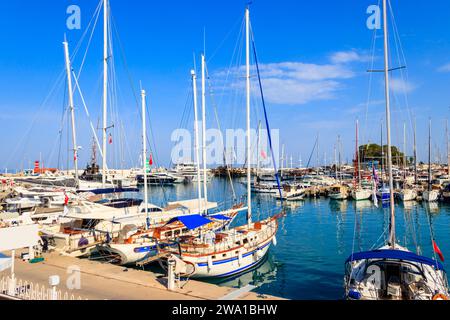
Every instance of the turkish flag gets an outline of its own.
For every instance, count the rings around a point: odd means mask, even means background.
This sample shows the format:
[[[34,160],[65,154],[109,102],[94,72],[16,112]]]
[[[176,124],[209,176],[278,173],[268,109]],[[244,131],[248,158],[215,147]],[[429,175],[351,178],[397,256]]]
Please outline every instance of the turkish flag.
[[[261,155],[263,159],[267,159],[267,155],[265,151],[263,151],[265,150],[261,151]]]
[[[75,151],[74,156],[74,161],[77,161],[77,154]]]
[[[67,206],[69,201],[69,196],[68,198],[67,194],[63,194],[65,195],[64,206]]]
[[[153,164],[153,157],[151,154],[149,160],[149,165],[152,166]]]
[[[442,252],[435,241],[433,239],[433,248],[435,253],[438,254],[441,261],[444,262],[445,260]]]
[[[109,144],[112,144],[113,142],[112,136],[110,133],[109,138]]]

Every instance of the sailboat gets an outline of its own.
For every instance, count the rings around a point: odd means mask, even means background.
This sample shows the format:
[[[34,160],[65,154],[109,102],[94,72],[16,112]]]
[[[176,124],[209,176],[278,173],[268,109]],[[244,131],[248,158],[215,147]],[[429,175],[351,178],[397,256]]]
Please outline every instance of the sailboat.
[[[355,180],[354,187],[351,193],[353,199],[357,201],[363,200],[367,200],[371,197],[372,193],[372,190],[366,189],[362,187],[361,182],[361,169],[360,167],[361,165],[359,147],[358,141],[359,131],[359,123],[357,120],[356,125],[356,146],[355,173]]]
[[[345,298],[352,300],[437,300],[447,299],[449,289],[443,265],[439,261],[418,255],[399,245],[396,238],[395,210],[393,192],[392,155],[391,149],[390,110],[389,63],[387,19],[387,9],[386,4],[387,0],[383,0],[384,38],[384,63],[385,85],[388,153],[387,160],[390,191],[390,213],[389,238],[386,245],[378,249],[364,252],[352,253],[346,261],[345,286]]]
[[[439,196],[439,192],[437,190],[433,190],[432,185],[432,180],[433,178],[432,173],[431,152],[431,118],[429,121],[429,143],[428,164],[428,181],[427,186],[428,186],[427,190],[423,191],[422,197],[424,201],[428,202],[432,202],[437,201]]]
[[[98,249],[100,253],[114,263],[122,265],[129,265],[134,264],[143,265],[153,262],[158,255],[161,243],[167,245],[182,237],[193,238],[209,232],[219,232],[228,226],[242,209],[242,205],[236,205],[230,210],[208,215],[207,213],[217,208],[217,203],[208,202],[206,189],[202,198],[202,184],[198,183],[198,199],[172,202],[162,212],[155,212],[149,208],[148,199],[148,176],[143,174],[144,196],[144,211],[147,216],[147,222],[144,228],[131,224],[124,226],[121,232],[109,242]],[[196,165],[197,181],[205,182],[204,187],[206,188],[206,169],[204,173],[203,181],[200,177],[200,165],[198,115],[197,108],[197,79],[195,71],[191,71],[192,79],[194,107],[195,122],[194,120]],[[147,148],[146,111],[146,93],[143,89],[141,93],[142,119],[142,158],[146,160]],[[205,71],[205,60],[202,56],[202,70]],[[144,172],[148,169],[144,160],[143,168]],[[205,104],[202,102],[202,109],[205,110]],[[204,71],[202,79],[204,84]]]
[[[199,237],[181,240],[177,249],[170,247],[166,252],[171,254],[164,261],[174,261],[176,265],[176,270],[185,270],[183,275],[195,278],[216,277],[227,277],[240,273],[258,265],[262,262],[272,244],[276,244],[276,235],[278,228],[278,220],[283,214],[272,216],[264,220],[256,222],[252,222],[251,157],[250,104],[251,99],[250,74],[250,12],[248,7],[245,12],[246,32],[246,92],[247,126],[247,209],[247,224],[217,232],[209,231]],[[258,69],[256,54],[255,50],[255,61]]]
[[[416,190],[410,186],[409,187],[407,176],[407,171],[406,150],[406,124],[404,124],[404,141],[403,146],[404,144],[403,150],[404,148],[403,167],[403,185],[402,189],[398,192],[398,196],[402,202],[415,201],[418,195]]]

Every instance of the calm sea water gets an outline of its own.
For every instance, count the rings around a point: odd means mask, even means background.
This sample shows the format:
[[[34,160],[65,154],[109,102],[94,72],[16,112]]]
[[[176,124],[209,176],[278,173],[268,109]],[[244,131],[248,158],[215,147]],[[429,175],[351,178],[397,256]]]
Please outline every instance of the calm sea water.
[[[313,199],[282,205],[269,195],[253,195],[252,200],[254,208],[254,218],[264,218],[271,214],[285,210],[286,215],[280,222],[280,227],[277,237],[277,246],[272,246],[266,261],[254,270],[230,279],[209,280],[220,285],[238,288],[249,284],[257,286],[256,292],[292,299],[336,300],[343,297],[344,262],[353,251],[364,251],[384,245],[387,236],[389,208],[376,208],[371,201],[356,202],[351,200],[335,201],[325,198]],[[401,245],[406,245],[411,251],[420,252],[429,257],[434,257],[431,242],[431,229],[444,255],[450,257],[450,206],[442,203],[429,204],[413,202],[406,205],[396,204],[397,230],[397,237]],[[190,184],[164,188],[152,187],[149,191],[149,200],[155,204],[163,205],[168,201],[197,198],[197,184]],[[233,193],[229,180],[215,178],[208,185],[208,200],[216,201],[228,208],[233,204]],[[233,184],[238,200],[245,201],[246,187],[238,180],[234,180]],[[233,223],[242,225],[245,221],[245,212]],[[444,263],[446,269],[450,271],[450,264]]]

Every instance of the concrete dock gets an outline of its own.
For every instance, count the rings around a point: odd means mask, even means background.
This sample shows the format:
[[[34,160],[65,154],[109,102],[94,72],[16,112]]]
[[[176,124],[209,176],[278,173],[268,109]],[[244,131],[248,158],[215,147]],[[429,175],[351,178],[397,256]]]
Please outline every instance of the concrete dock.
[[[61,279],[57,289],[90,300],[219,300],[231,297],[235,300],[279,300],[277,297],[263,295],[233,288],[222,287],[208,283],[191,280],[181,283],[182,288],[170,292],[166,287],[166,278],[156,276],[153,272],[132,269],[101,262],[62,256],[56,253],[46,253],[44,257],[44,261],[32,264],[17,257],[15,261],[15,272],[16,278],[36,284],[48,286],[50,276],[58,275]],[[79,280],[80,288],[70,290],[71,284],[76,283],[77,276]],[[9,271],[0,272],[0,278],[9,275]]]

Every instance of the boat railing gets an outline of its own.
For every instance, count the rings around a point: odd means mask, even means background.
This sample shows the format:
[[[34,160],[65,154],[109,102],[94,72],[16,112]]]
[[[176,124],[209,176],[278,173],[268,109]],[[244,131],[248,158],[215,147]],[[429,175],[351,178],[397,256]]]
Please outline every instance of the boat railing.
[[[276,232],[277,228],[277,224],[275,221],[271,221],[265,224],[260,230],[254,229],[255,233],[249,237],[245,237],[245,234],[240,233],[239,230],[228,236],[227,234],[226,241],[220,241],[209,244],[202,243],[200,244],[191,243],[187,245],[182,245],[182,249],[183,253],[187,254],[200,255],[205,255],[210,254],[214,252],[220,253],[224,253],[231,250],[239,250],[243,247],[248,244],[251,246],[257,246],[259,243],[264,242],[271,238]],[[244,239],[248,240],[246,243]]]

